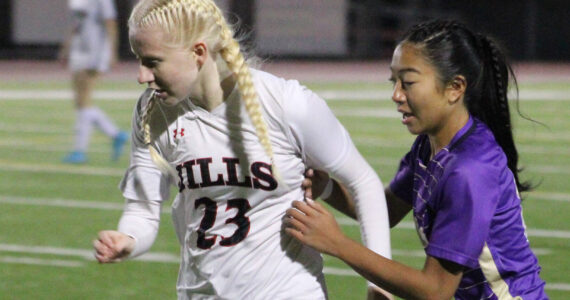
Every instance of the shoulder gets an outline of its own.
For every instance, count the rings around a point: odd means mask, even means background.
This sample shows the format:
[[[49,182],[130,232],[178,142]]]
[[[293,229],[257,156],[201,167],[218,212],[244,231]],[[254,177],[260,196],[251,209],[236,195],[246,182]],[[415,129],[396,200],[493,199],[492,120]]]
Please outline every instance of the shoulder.
[[[282,100],[288,96],[288,94],[293,93],[298,90],[302,90],[305,88],[296,80],[290,80],[274,75],[270,73],[252,68],[251,73],[253,81],[260,98],[265,98],[269,97],[278,100]]]
[[[451,154],[458,157],[454,161],[456,168],[470,170],[481,173],[480,175],[498,173],[507,166],[507,159],[504,152],[495,139],[489,128],[482,122],[475,120],[474,128],[463,141],[451,150]]]
[[[440,162],[444,167],[444,178],[447,186],[452,186],[460,183],[479,186],[483,185],[489,188],[496,186],[498,179],[507,166],[507,161],[506,156],[503,151],[494,138],[492,133],[484,123],[476,120],[472,129],[467,132],[466,136],[462,137],[460,142],[451,147],[447,156]]]
[[[315,103],[320,104],[325,104],[323,100],[316,94],[301,84],[296,80],[285,79],[269,73],[255,69],[251,69],[252,78],[261,104],[268,114],[279,119],[284,117],[289,120],[300,118],[304,118],[307,116],[305,112],[313,111]]]

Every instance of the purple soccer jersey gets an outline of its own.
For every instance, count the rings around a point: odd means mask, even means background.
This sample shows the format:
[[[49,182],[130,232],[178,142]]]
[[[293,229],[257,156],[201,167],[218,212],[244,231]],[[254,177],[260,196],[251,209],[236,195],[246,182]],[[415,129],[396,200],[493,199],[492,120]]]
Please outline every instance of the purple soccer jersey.
[[[539,278],[540,267],[536,257],[531,250],[525,232],[521,203],[512,172],[507,166],[506,156],[495,140],[492,133],[485,124],[471,117],[468,122],[454,137],[449,145],[442,149],[430,160],[430,144],[427,135],[419,135],[409,152],[402,160],[398,171],[389,188],[399,197],[413,206],[413,215],[417,230],[427,255],[461,264],[466,268],[455,295],[456,299],[510,299],[519,296],[523,299],[549,299],[544,292],[544,281]]]

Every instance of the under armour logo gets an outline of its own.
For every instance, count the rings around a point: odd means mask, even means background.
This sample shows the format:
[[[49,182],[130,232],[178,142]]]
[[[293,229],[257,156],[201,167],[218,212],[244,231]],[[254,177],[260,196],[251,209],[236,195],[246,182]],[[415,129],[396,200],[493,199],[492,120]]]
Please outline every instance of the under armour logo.
[[[179,133],[180,137],[183,137],[184,135],[184,128],[183,128],[179,130],[178,129],[174,129],[173,131],[175,140],[178,136]]]

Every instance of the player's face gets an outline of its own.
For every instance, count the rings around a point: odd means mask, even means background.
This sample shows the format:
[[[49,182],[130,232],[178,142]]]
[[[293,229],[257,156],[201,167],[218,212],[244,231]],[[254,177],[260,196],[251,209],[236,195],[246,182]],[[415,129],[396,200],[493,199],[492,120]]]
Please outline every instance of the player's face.
[[[391,80],[394,84],[392,99],[397,105],[398,112],[402,113],[402,122],[412,134],[420,134],[425,133],[435,135],[442,128],[448,114],[448,105],[442,88],[437,77],[436,71],[432,65],[426,61],[418,50],[411,44],[404,43],[398,46],[394,51],[391,63]]]
[[[192,91],[196,91],[199,85],[198,74],[198,66],[195,56],[191,50],[179,47],[166,46],[165,34],[162,29],[155,27],[137,28],[131,30],[129,36],[133,51],[137,56],[140,62],[138,77],[139,84],[147,84],[149,87],[157,90],[156,96],[167,104],[173,105],[192,96]]]

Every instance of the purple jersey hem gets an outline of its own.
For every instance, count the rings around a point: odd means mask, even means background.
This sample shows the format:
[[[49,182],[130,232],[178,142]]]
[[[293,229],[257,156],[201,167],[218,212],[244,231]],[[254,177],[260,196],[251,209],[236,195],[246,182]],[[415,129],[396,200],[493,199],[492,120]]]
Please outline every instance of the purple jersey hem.
[[[438,246],[429,244],[425,250],[427,254],[434,257],[443,259],[471,268],[478,268],[479,264],[478,260],[475,260],[460,253],[447,250]]]

